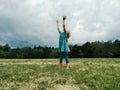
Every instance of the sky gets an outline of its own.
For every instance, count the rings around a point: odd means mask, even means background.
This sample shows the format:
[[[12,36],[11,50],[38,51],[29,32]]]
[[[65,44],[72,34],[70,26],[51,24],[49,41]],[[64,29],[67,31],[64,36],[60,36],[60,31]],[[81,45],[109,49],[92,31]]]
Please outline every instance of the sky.
[[[62,24],[62,19],[63,15],[67,16],[66,24],[67,30],[70,30],[71,34],[71,36],[69,40],[69,44],[76,44],[80,45],[83,44],[88,41],[90,42],[99,41],[106,41],[120,39],[120,0],[0,0],[0,45],[3,45],[7,43],[12,47],[27,46],[41,45],[46,46],[58,47],[59,35],[59,34],[56,27],[56,21],[57,19],[60,23],[60,30],[63,31]]]

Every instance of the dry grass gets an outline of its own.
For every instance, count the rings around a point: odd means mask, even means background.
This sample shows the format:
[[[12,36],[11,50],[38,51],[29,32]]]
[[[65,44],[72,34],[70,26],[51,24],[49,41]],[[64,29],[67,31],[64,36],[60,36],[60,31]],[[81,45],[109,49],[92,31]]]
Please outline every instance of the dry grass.
[[[59,69],[58,66],[58,59],[15,59],[17,60],[11,59],[1,59],[0,62],[0,90],[119,90],[120,86],[120,59],[100,59],[94,58],[96,59],[71,59],[70,62],[71,67],[68,71],[65,67],[65,61],[62,69]]]

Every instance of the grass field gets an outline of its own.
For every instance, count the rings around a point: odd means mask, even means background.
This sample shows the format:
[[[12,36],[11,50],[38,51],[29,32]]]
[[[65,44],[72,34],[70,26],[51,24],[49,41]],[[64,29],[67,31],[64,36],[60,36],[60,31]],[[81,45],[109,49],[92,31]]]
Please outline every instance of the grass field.
[[[0,90],[120,90],[120,59],[118,58],[115,59],[111,58],[106,59],[104,58],[90,58],[88,59],[70,59],[70,65],[71,65],[70,69],[67,70],[65,67],[65,61],[62,69],[59,69],[58,67],[58,59],[0,59]]]

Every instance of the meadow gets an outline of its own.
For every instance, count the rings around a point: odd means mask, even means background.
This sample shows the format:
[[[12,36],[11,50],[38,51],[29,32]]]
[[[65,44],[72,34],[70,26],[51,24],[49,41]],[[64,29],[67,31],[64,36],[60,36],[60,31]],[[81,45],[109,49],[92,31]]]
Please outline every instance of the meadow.
[[[65,62],[62,64],[64,64],[62,68],[58,68],[58,59],[0,59],[0,90],[120,90],[120,58],[80,58],[78,59],[70,59],[70,69],[66,69],[65,66]]]

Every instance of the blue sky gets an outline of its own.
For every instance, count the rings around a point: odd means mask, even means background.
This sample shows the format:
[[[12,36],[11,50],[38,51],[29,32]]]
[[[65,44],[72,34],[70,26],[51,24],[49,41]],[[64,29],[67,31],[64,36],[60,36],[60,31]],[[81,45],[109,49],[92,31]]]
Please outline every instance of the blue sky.
[[[67,16],[66,25],[67,25],[67,29],[71,31],[71,36],[69,40],[69,44],[83,44],[88,41],[92,42],[93,41],[104,41],[120,39],[120,0],[0,0],[0,44],[5,44],[7,43],[14,47],[19,46],[25,46],[40,45],[53,46],[57,47],[58,45],[58,41],[59,35],[56,28],[56,20],[57,18],[60,22],[60,28],[62,32],[62,16],[65,15]]]

